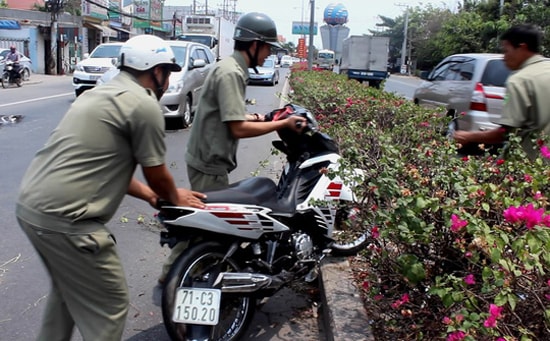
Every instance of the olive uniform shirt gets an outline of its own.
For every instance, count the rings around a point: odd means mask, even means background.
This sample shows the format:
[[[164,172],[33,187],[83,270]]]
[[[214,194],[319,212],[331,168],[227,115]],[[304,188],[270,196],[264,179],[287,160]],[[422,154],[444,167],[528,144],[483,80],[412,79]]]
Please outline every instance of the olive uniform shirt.
[[[158,102],[152,91],[144,89],[133,76],[126,72],[122,72],[109,82],[90,90],[85,96],[78,97],[50,136],[46,144],[35,156],[22,180],[16,211],[18,217],[36,226],[65,232],[73,227],[75,222],[91,219],[104,224],[113,216],[126,193],[137,164],[147,167],[163,165],[166,148],[164,141],[164,119]]]
[[[229,127],[226,123],[232,121],[246,121],[245,95],[247,83],[249,78],[248,67],[244,58],[239,52],[235,51],[232,56],[217,62],[207,77],[201,93],[187,146],[187,151],[185,157],[187,165],[201,172],[210,175],[226,175],[237,167],[236,157],[238,144],[238,139],[233,137]]]
[[[550,93],[548,89],[550,82],[550,60],[538,55],[536,55],[525,61],[518,71],[510,76],[507,82],[506,93],[506,100],[501,118],[498,124],[514,128],[519,128],[519,135],[523,138],[522,142],[522,146],[529,158],[533,160],[540,155],[540,150],[538,150],[531,140],[531,133],[541,133],[550,134]]]

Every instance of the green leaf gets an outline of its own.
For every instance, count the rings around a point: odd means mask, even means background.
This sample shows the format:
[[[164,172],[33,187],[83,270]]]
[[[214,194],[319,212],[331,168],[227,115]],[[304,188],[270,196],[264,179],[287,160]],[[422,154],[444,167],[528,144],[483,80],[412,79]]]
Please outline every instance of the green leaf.
[[[482,202],[482,207],[485,211],[485,212],[489,213],[490,211],[490,205],[488,203],[484,202],[483,204]]]

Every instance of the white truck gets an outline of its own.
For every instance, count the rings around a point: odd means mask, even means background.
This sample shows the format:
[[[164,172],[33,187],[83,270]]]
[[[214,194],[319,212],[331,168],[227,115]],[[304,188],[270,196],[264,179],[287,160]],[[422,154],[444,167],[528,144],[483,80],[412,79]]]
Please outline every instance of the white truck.
[[[210,47],[217,60],[219,60],[229,56],[233,53],[234,42],[233,37],[235,26],[233,22],[223,17],[218,16],[196,15],[189,15],[184,18],[182,33],[176,38],[179,40],[191,41],[201,43]]]
[[[335,61],[335,52],[331,50],[326,49],[322,49],[317,52],[317,56],[315,62],[319,68],[332,71],[334,67]]]
[[[389,75],[387,68],[389,49],[389,37],[383,37],[364,35],[353,35],[343,40],[342,53],[339,68],[339,73],[348,75],[348,79],[354,79],[361,82],[367,81],[369,85],[378,88],[383,80],[385,80]]]

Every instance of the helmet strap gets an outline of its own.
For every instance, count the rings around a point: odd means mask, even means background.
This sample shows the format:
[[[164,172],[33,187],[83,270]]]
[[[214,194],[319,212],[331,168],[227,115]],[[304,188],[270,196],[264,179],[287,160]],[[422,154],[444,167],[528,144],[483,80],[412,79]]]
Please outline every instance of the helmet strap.
[[[164,85],[168,76],[169,72],[166,68],[162,67],[161,66],[162,73],[162,77],[160,82],[159,82],[155,72],[153,72],[153,80],[155,87],[155,95],[159,101],[164,93]]]
[[[260,41],[256,41],[256,46],[254,55],[251,55],[250,50],[249,48],[246,52],[250,61],[250,67],[253,68],[254,72],[257,74],[259,73],[256,67],[259,65],[258,62],[258,56],[261,45]]]

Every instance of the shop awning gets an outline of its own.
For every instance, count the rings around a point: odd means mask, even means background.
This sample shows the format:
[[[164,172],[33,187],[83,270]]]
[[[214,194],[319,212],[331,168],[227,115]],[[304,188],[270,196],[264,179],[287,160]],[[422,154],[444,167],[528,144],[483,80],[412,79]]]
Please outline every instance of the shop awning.
[[[123,32],[129,34],[131,34],[131,32],[125,29],[119,27],[113,26],[110,27],[110,28],[115,30],[118,31]]]
[[[106,26],[88,22],[84,25],[94,28],[103,32],[103,36],[108,37],[113,37],[113,38],[117,37],[118,33],[114,30],[109,27]]]
[[[20,25],[18,21],[14,20],[0,20],[0,29],[11,29],[16,30],[20,29]]]

